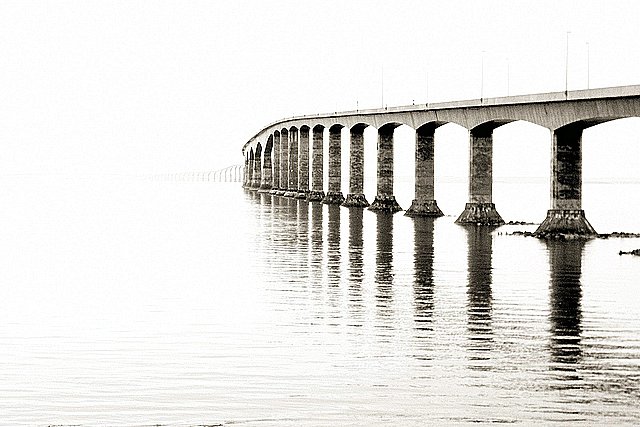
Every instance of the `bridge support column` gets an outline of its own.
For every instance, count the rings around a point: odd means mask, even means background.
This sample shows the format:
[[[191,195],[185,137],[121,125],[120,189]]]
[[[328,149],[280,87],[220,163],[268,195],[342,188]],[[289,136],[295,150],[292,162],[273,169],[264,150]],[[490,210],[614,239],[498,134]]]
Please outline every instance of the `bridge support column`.
[[[350,160],[349,193],[342,205],[346,207],[368,207],[369,203],[366,198],[363,192],[364,170],[364,130],[367,125],[357,125],[350,129]]]
[[[243,179],[243,188],[247,188],[248,187],[250,182],[251,168],[250,161],[248,156],[249,155],[245,156],[245,169],[244,167],[245,173]]]
[[[307,126],[301,126],[299,133],[300,137],[299,142],[299,161],[298,184],[298,189],[296,198],[301,199],[306,199],[309,192],[309,132],[310,128]]]
[[[403,210],[398,204],[393,193],[393,177],[394,173],[393,158],[393,139],[394,129],[399,125],[395,124],[385,124],[378,131],[377,168],[377,194],[369,209],[373,211],[380,211],[393,213]]]
[[[589,237],[597,235],[595,230],[588,221],[582,208],[582,134],[584,127],[584,123],[574,123],[555,130],[552,136],[552,165],[551,188],[551,208],[548,212],[546,218],[534,233],[538,237],[546,238],[561,235],[575,235]]]
[[[286,192],[288,185],[288,167],[289,139],[288,132],[286,129],[282,129],[280,133],[281,136],[280,141],[280,184],[278,190],[276,194],[283,197]]]
[[[410,208],[405,212],[405,216],[418,217],[416,216],[437,217],[443,216],[442,212],[438,206],[434,197],[435,190],[434,181],[434,156],[435,130],[439,125],[434,123],[430,123],[420,127],[416,130],[415,153],[415,197]]]
[[[318,125],[313,128],[312,135],[312,187],[307,199],[309,201],[323,201],[325,194],[323,190],[323,142],[324,126]]]
[[[326,196],[323,198],[322,203],[327,204],[342,204],[344,201],[344,197],[341,191],[341,135],[342,125],[332,125],[329,130],[329,160],[328,158],[329,173],[328,190]]]
[[[277,130],[273,135],[273,176],[272,185],[271,189],[270,194],[277,194],[278,190],[280,186],[280,170],[281,166],[280,162],[281,158],[281,151],[280,134]]]
[[[259,192],[264,193],[269,192],[272,187],[273,176],[272,169],[272,162],[271,158],[273,149],[273,139],[271,136],[263,152],[262,169],[262,179]]]
[[[455,222],[464,225],[468,224],[483,225],[503,225],[504,221],[497,211],[492,200],[492,133],[496,125],[492,123],[478,126],[470,131],[470,163],[469,186],[469,203],[466,204],[465,209]]]
[[[254,158],[253,176],[252,180],[251,189],[257,190],[260,188],[262,176],[262,165],[261,158],[262,156],[261,147],[259,146],[256,151]]]
[[[294,197],[297,195],[298,179],[298,130],[292,127],[289,131],[288,172],[288,183],[286,191],[284,195],[286,197]]]

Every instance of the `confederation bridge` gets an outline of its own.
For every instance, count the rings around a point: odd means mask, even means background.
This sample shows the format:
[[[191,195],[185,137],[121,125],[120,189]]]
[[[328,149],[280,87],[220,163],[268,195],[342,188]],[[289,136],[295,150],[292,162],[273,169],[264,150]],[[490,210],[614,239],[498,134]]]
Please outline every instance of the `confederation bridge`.
[[[455,123],[469,130],[469,195],[468,202],[456,222],[462,224],[500,225],[504,223],[492,200],[493,130],[513,121],[526,121],[548,128],[551,132],[551,205],[546,218],[534,233],[539,236],[560,233],[590,236],[596,234],[582,208],[582,134],[584,129],[605,122],[621,118],[640,117],[640,85],[438,103],[341,112],[288,118],[269,124],[254,135],[243,147],[245,166],[244,187],[278,195],[352,207],[367,207],[371,210],[394,212],[402,210],[396,201],[393,191],[394,165],[393,161],[394,129],[403,124],[415,129],[415,198],[406,212],[408,216],[443,216],[435,200],[434,165],[435,130],[444,124]],[[369,126],[377,128],[377,194],[370,206],[363,193],[364,129]],[[349,190],[345,200],[341,187],[341,134],[344,127],[348,127],[350,136]],[[326,193],[323,188],[323,137],[325,128],[329,129],[328,146],[328,187]]]

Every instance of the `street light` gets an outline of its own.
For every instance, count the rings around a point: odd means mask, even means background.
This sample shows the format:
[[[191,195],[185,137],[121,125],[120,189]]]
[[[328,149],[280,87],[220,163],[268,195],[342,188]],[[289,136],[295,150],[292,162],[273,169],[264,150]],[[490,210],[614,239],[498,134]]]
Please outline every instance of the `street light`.
[[[566,48],[565,69],[565,96],[568,96],[568,73],[569,53],[569,37],[570,31],[566,31]]]

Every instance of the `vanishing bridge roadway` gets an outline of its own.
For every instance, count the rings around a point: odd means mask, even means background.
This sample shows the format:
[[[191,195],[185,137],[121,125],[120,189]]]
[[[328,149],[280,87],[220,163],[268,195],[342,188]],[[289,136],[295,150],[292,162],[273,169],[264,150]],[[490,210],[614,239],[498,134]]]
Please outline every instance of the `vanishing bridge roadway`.
[[[584,129],[605,122],[621,118],[640,117],[640,85],[619,87],[416,105],[303,116],[280,120],[263,128],[244,144],[242,151],[245,159],[244,187],[274,194],[351,207],[368,207],[372,210],[395,212],[401,210],[393,194],[393,159],[394,129],[403,124],[415,129],[415,198],[405,214],[411,216],[442,216],[434,195],[434,159],[435,129],[447,123],[454,123],[468,129],[470,142],[469,171],[469,200],[456,222],[460,224],[500,225],[504,223],[492,200],[492,141],[494,128],[515,121],[526,121],[551,129],[551,205],[546,218],[536,231],[539,236],[558,233],[596,235],[595,231],[586,218],[582,206],[582,134]],[[370,125],[378,130],[377,159],[377,195],[370,206],[363,193],[364,129]],[[341,132],[345,126],[350,132],[349,192],[344,199],[341,188]],[[326,194],[323,188],[323,137],[325,128],[329,128],[328,149],[328,186]]]

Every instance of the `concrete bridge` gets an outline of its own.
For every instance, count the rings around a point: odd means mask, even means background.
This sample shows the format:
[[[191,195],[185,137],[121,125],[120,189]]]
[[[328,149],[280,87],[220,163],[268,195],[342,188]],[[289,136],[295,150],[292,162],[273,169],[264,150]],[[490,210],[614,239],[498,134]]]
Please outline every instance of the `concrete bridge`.
[[[405,214],[411,216],[442,216],[435,199],[434,166],[435,129],[447,123],[455,123],[469,130],[469,200],[457,220],[459,224],[499,225],[504,223],[492,200],[492,141],[494,129],[514,121],[526,121],[548,128],[551,132],[551,205],[546,217],[535,234],[564,233],[587,235],[597,234],[582,211],[582,134],[584,129],[605,122],[621,118],[640,117],[640,85],[630,86],[429,104],[352,111],[287,118],[267,125],[245,143],[242,150],[245,160],[244,187],[279,195],[353,207],[368,207],[372,210],[396,212],[402,210],[393,195],[393,161],[394,129],[403,124],[415,129],[415,198]],[[377,159],[377,195],[370,206],[363,193],[364,129],[370,125],[378,130]],[[344,127],[349,129],[350,141],[349,189],[345,200],[341,187],[341,134]],[[323,134],[327,127],[329,131],[328,146],[328,186],[326,193],[323,188]]]

